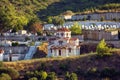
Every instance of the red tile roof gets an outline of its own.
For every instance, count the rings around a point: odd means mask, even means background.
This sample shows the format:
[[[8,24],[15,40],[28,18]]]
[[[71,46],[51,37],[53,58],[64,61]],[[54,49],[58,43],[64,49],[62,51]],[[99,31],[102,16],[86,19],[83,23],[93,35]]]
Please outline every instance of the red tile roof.
[[[71,41],[74,41],[78,39],[79,38],[70,38]]]
[[[51,49],[66,49],[68,47],[66,46],[52,46]]]
[[[70,30],[66,28],[60,28],[56,31],[61,32],[61,31],[64,32],[70,32]]]

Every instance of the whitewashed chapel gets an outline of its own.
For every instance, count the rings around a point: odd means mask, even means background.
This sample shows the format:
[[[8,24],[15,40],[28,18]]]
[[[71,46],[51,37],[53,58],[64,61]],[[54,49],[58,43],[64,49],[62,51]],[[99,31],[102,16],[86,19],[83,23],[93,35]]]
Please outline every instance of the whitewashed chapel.
[[[80,51],[79,40],[78,38],[71,38],[71,31],[69,29],[65,28],[59,28],[56,32],[55,34],[56,38],[52,39],[49,40],[48,53],[48,57],[52,57],[50,56],[54,57],[58,57],[60,56],[64,57],[75,56],[80,55]]]

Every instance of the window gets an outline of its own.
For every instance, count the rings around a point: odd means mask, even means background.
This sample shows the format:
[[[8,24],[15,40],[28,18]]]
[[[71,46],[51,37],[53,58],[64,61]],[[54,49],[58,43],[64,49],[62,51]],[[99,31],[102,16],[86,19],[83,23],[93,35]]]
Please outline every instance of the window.
[[[63,41],[59,41],[59,45],[62,45]]]
[[[71,48],[68,48],[69,53],[71,53]]]
[[[61,50],[59,50],[59,56],[61,56]]]
[[[50,50],[52,54],[52,49],[50,49]]]
[[[64,33],[61,33],[61,36],[64,36]]]

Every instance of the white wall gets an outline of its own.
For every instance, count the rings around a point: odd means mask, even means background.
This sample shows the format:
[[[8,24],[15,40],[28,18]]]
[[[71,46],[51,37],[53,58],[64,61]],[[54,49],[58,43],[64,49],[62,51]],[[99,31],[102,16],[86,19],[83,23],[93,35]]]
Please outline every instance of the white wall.
[[[0,61],[3,61],[3,53],[1,53],[0,56]]]

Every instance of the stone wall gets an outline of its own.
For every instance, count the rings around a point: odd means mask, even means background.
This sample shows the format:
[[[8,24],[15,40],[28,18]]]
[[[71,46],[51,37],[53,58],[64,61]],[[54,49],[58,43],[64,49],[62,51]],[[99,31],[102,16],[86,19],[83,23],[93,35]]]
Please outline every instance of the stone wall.
[[[120,19],[120,12],[111,12],[107,13],[99,13],[87,14],[89,15],[83,14],[84,15],[81,14],[77,15],[73,15],[71,19],[74,20],[82,20],[84,18],[91,20],[100,20],[102,17],[106,20],[113,20],[114,18],[119,19]]]
[[[85,30],[83,31],[84,39],[87,40],[99,40],[103,39],[108,40],[118,40],[118,31],[116,30],[117,31],[112,31],[98,30]]]
[[[5,52],[6,53],[10,53],[10,49],[11,51],[11,52],[16,54],[17,52],[17,54],[20,53],[22,54],[27,52],[29,48],[28,47],[24,47],[24,46],[19,47],[15,46],[17,47],[0,47],[1,50],[2,48]]]

